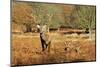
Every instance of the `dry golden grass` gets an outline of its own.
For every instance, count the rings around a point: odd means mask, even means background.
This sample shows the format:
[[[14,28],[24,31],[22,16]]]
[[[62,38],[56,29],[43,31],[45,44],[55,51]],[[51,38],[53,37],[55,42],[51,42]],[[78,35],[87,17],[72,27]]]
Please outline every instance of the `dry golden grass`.
[[[95,55],[96,55],[95,52],[95,40],[83,39],[85,38],[81,39],[83,38],[68,38],[64,35],[54,34],[52,32],[51,36],[52,34],[52,41],[50,49],[50,52],[44,51],[46,52],[42,52],[41,43],[39,38],[39,34],[33,35],[21,35],[13,34],[12,37],[12,64],[15,65],[22,65],[37,64],[55,63],[73,62],[86,61],[94,61],[96,60]],[[70,44],[70,45],[67,44],[71,43]],[[66,41],[66,45],[65,43]]]

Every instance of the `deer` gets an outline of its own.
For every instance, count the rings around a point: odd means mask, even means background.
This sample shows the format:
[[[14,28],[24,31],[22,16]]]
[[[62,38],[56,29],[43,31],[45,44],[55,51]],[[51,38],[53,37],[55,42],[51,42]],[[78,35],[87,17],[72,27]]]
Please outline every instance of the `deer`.
[[[41,25],[38,24],[37,27],[39,34],[41,43],[42,49],[42,51],[48,50],[48,53],[50,51],[50,47],[51,41],[48,33],[47,32],[47,25],[46,24],[41,26]]]
[[[79,42],[73,43],[72,42],[74,41],[66,41],[65,43],[64,41],[65,47],[65,51],[70,51],[74,50],[75,52],[79,54],[80,53],[81,53],[80,49],[81,47]]]

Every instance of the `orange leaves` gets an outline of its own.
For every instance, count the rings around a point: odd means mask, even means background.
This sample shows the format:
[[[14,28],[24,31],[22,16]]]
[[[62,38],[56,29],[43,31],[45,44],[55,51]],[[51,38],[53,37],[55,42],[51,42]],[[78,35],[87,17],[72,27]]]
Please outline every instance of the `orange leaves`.
[[[25,23],[34,21],[33,17],[32,16],[32,11],[33,11],[32,7],[25,3],[13,3],[12,14],[13,20],[18,23]]]

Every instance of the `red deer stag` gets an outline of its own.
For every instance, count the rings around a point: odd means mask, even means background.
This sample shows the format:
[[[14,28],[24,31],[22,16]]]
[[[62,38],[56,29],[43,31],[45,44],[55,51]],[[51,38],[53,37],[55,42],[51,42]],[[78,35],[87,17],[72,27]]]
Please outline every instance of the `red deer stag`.
[[[44,26],[37,25],[38,30],[40,34],[40,38],[42,47],[42,51],[45,51],[47,48],[49,52],[50,51],[50,47],[51,41],[48,33],[47,32],[47,25],[42,25]]]

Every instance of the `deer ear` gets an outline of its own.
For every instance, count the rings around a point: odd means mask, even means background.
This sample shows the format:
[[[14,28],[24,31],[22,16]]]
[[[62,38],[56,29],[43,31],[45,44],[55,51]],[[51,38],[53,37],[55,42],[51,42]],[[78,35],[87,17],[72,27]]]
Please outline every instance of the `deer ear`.
[[[42,31],[46,31],[46,27],[48,26],[44,25],[42,27]]]
[[[43,25],[43,28],[46,29],[47,25]]]
[[[37,25],[37,28],[40,28],[40,25]]]

